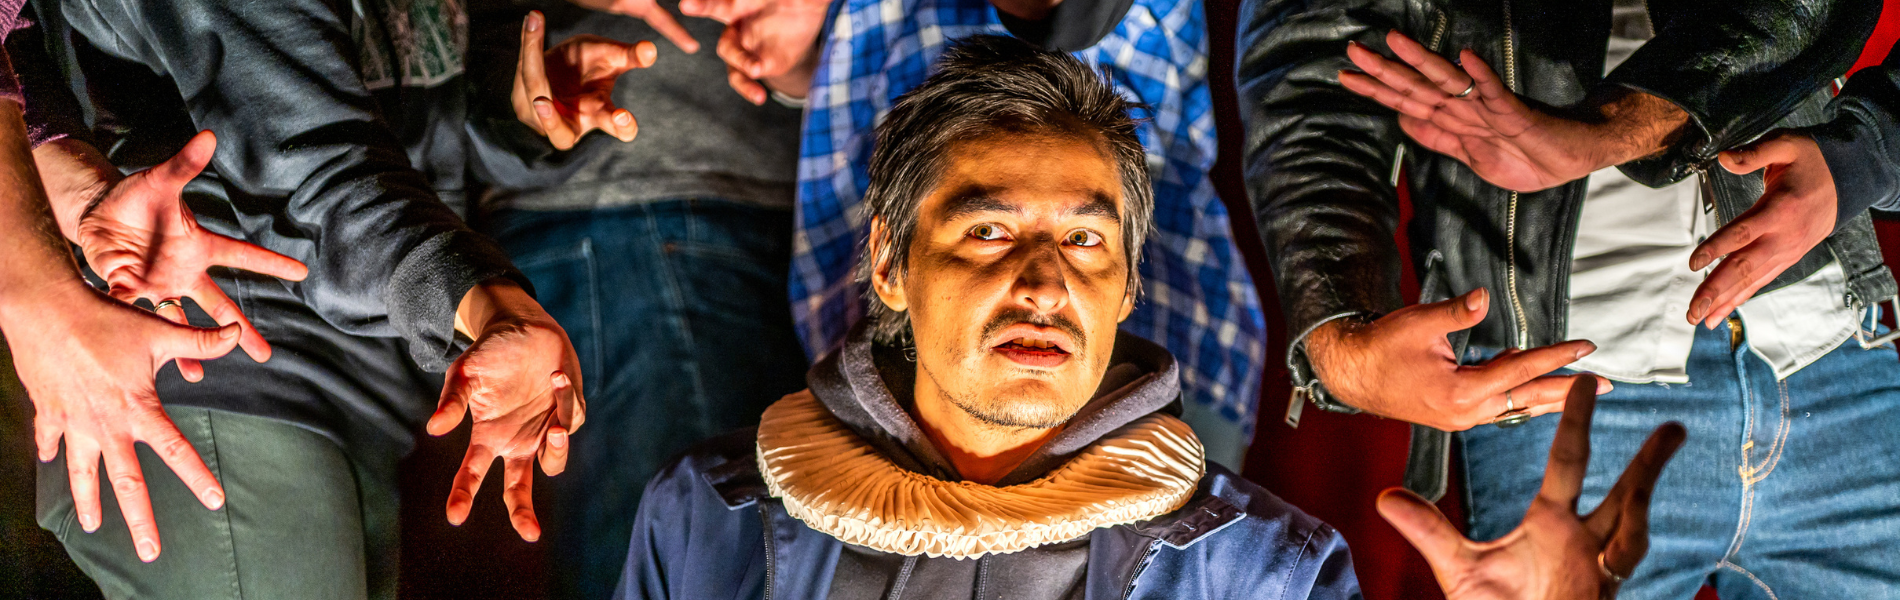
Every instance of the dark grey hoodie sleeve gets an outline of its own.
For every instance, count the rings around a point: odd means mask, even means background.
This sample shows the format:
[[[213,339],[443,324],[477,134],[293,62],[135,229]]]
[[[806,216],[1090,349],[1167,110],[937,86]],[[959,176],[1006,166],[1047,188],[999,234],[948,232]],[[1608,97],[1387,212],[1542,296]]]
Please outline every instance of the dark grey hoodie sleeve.
[[[242,234],[248,240],[307,263],[310,277],[294,288],[304,301],[334,327],[355,335],[401,336],[420,366],[441,371],[457,351],[452,317],[461,296],[480,281],[503,276],[528,285],[497,245],[469,229],[411,166],[395,134],[377,114],[377,104],[357,70],[359,44],[353,39],[348,1],[280,0],[262,4],[235,0],[64,0],[65,18],[93,44],[108,53],[146,65],[174,82],[196,127],[213,131],[220,139],[209,170],[229,188]]]
[[[1829,107],[1834,118],[1828,123],[1807,130],[1822,152],[1835,183],[1839,207],[1836,222],[1837,230],[1868,208],[1900,211],[1900,119],[1895,116],[1900,110],[1900,57],[1891,52],[1880,66],[1863,69],[1854,75]]]

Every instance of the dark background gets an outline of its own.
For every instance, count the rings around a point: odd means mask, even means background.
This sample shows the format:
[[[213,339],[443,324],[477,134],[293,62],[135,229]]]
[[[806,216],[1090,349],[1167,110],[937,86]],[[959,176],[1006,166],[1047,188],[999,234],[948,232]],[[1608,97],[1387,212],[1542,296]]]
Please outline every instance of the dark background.
[[[1291,429],[1281,422],[1291,392],[1281,358],[1287,336],[1241,182],[1239,121],[1232,82],[1235,15],[1240,0],[1207,0],[1213,82],[1221,153],[1214,174],[1217,187],[1234,217],[1236,235],[1257,283],[1271,334],[1256,437],[1243,471],[1246,476],[1335,527],[1349,540],[1359,578],[1369,599],[1441,598],[1426,563],[1373,510],[1373,499],[1381,489],[1400,485],[1409,432],[1406,424],[1363,415],[1342,415],[1307,409],[1299,429]],[[520,541],[509,526],[496,485],[484,486],[470,520],[460,528],[447,525],[442,505],[467,441],[466,425],[448,437],[420,439],[417,452],[404,462],[402,595],[406,598],[540,598],[544,558],[536,545]],[[0,598],[97,598],[97,589],[73,568],[58,545],[33,521],[33,445],[30,424],[33,409],[12,377],[11,362],[0,345]],[[1882,0],[1886,12],[1856,67],[1878,64],[1900,36],[1900,0]],[[1900,220],[1877,220],[1889,265],[1900,265]],[[1440,507],[1460,523],[1459,481]],[[1417,297],[1410,269],[1406,269],[1407,297]],[[1700,598],[1715,598],[1706,588]]]

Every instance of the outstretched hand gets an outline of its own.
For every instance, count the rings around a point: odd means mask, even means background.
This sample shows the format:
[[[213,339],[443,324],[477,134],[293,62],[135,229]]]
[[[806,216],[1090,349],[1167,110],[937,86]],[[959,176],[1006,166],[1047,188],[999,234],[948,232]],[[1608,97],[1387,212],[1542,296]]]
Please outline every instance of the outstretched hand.
[[[1713,328],[1834,232],[1839,206],[1837,192],[1829,167],[1814,140],[1801,133],[1782,131],[1750,145],[1721,153],[1717,158],[1724,168],[1737,175],[1764,169],[1765,191],[1753,206],[1702,242],[1691,256],[1690,268],[1698,271],[1721,259],[1695,292],[1686,316],[1689,322]]]
[[[446,507],[448,520],[457,526],[466,520],[478,491],[495,458],[502,458],[505,478],[503,496],[514,528],[524,540],[536,541],[542,533],[532,503],[533,464],[538,457],[543,472],[552,477],[564,471],[568,450],[568,435],[578,429],[586,417],[579,360],[563,329],[519,285],[507,280],[490,280],[471,289],[457,308],[457,328],[475,341],[449,368],[439,405],[426,427],[430,435],[442,436],[457,427],[467,412],[473,422],[469,449],[452,485]]]
[[[1589,431],[1596,395],[1587,381],[1580,380],[1570,387],[1568,403],[1552,445],[1543,485],[1519,527],[1496,541],[1478,543],[1465,538],[1433,505],[1403,489],[1388,489],[1377,500],[1377,510],[1426,558],[1447,598],[1454,600],[1492,599],[1577,600],[1615,597],[1620,582],[1632,573],[1649,548],[1647,522],[1650,497],[1663,468],[1687,435],[1680,424],[1668,422],[1655,430],[1598,507],[1586,516],[1575,512],[1590,456]]]
[[[548,139],[556,149],[569,150],[588,132],[599,129],[624,142],[632,142],[638,131],[637,122],[630,112],[614,105],[612,96],[616,80],[629,70],[651,66],[656,59],[657,49],[651,41],[628,44],[593,35],[574,36],[543,52],[546,31],[544,15],[535,10],[524,20],[521,45],[511,96],[511,103],[518,119]]]
[[[763,104],[768,98],[768,88],[795,97],[804,98],[809,90],[819,51],[819,38],[830,3],[826,0],[681,0],[681,14],[714,19],[728,25],[716,47],[718,56],[728,64],[728,82],[740,95],[754,104]]]
[[[1370,323],[1354,324],[1342,319],[1331,321],[1314,330],[1305,341],[1307,356],[1331,396],[1363,411],[1449,431],[1459,431],[1505,418],[1536,416],[1562,410],[1571,381],[1582,381],[1608,392],[1609,381],[1589,375],[1547,375],[1596,350],[1591,341],[1575,340],[1529,350],[1510,350],[1481,365],[1460,365],[1446,335],[1478,325],[1489,311],[1488,292],[1480,288],[1446,301],[1405,307]]]
[[[177,324],[187,323],[182,298],[191,298],[218,324],[240,326],[239,346],[255,361],[267,361],[271,353],[270,345],[206,271],[213,266],[230,267],[299,282],[309,273],[303,263],[262,247],[204,230],[181,198],[182,188],[206,167],[216,148],[216,136],[204,130],[192,138],[176,156],[157,166],[111,182],[77,222],[76,241],[91,267],[110,285],[110,295],[129,304],[143,298],[155,304],[157,314]],[[202,366],[190,358],[177,358],[181,375],[188,381],[200,381],[203,376]]]
[[[80,526],[90,534],[102,524],[99,467],[103,457],[105,472],[141,561],[157,560],[162,546],[135,446],[142,441],[178,476],[207,509],[216,510],[224,505],[225,492],[196,451],[165,413],[152,383],[165,362],[217,358],[238,347],[241,326],[232,323],[217,329],[202,329],[174,324],[81,285],[33,299],[44,308],[31,309],[31,317],[9,320],[6,336],[21,380],[35,408],[34,428],[39,460],[47,463],[58,457],[63,438],[71,493]]]
[[[569,0],[572,4],[598,11],[612,13],[640,19],[683,51],[689,54],[697,53],[700,45],[692,36],[668,11],[658,5],[655,0]]]
[[[1362,72],[1340,71],[1341,85],[1398,112],[1401,129],[1422,146],[1466,164],[1485,181],[1511,191],[1530,192],[1551,188],[1583,177],[1597,170],[1661,151],[1667,139],[1687,121],[1687,115],[1672,103],[1633,91],[1595,108],[1603,118],[1586,120],[1569,118],[1526,104],[1474,51],[1462,50],[1456,65],[1395,30],[1387,33],[1387,44],[1400,61],[1392,61],[1355,42],[1348,42],[1347,56]]]

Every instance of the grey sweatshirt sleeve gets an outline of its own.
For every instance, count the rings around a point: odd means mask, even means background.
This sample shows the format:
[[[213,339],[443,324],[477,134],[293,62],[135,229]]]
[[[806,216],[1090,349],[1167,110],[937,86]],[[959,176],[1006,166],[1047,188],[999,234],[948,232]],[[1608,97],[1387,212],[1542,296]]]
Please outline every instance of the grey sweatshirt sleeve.
[[[307,263],[310,276],[294,288],[305,303],[335,327],[354,335],[401,336],[420,367],[441,371],[458,351],[452,317],[460,298],[477,282],[503,276],[529,286],[495,243],[469,229],[412,168],[396,137],[377,113],[377,104],[356,69],[358,45],[352,37],[347,4],[320,0],[278,0],[267,7],[236,0],[178,0],[160,3],[131,0],[64,0],[66,19],[104,52],[145,64],[174,82],[196,127],[218,134],[218,148],[207,173],[227,186],[244,238]]]

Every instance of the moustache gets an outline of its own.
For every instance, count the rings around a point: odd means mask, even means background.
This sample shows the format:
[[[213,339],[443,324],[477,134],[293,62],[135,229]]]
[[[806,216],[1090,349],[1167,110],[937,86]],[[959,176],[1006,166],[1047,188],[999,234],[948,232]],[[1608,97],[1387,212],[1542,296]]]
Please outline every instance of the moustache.
[[[1008,308],[994,315],[985,326],[982,333],[982,339],[989,340],[1002,330],[1015,324],[1024,323],[1042,327],[1052,327],[1062,331],[1076,342],[1078,355],[1080,350],[1087,347],[1087,337],[1082,328],[1071,320],[1061,315],[1044,315],[1022,308]]]

